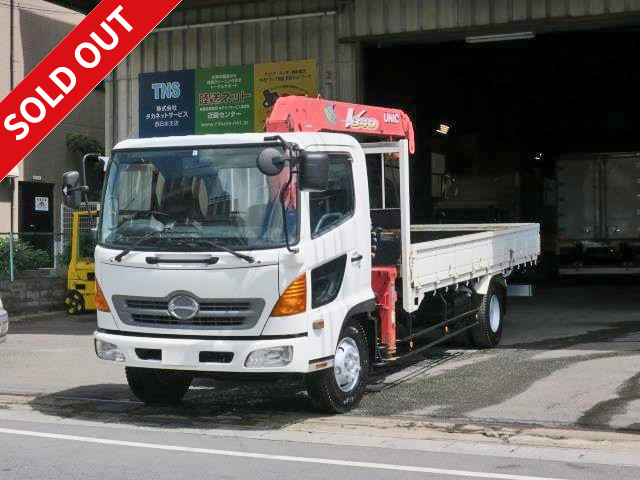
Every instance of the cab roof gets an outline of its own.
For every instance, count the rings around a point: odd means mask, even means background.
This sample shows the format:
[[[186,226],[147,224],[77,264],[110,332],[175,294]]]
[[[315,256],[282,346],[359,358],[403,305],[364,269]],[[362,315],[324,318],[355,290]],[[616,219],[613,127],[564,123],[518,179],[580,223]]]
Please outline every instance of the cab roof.
[[[274,143],[264,141],[265,137],[273,136],[273,133],[242,133],[240,134],[216,134],[194,135],[129,139],[120,142],[114,147],[113,151],[122,150],[172,148],[181,148],[216,146],[225,146],[247,144]],[[349,135],[336,133],[295,132],[279,134],[287,141],[294,142],[304,149],[314,146],[345,146],[357,148],[359,144],[355,138]]]

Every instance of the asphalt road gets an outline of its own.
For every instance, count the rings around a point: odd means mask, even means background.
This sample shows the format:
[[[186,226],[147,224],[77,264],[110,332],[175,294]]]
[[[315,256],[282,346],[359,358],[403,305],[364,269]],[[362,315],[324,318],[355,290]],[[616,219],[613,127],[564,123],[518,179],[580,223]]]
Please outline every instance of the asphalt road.
[[[121,368],[96,363],[90,336],[94,326],[91,316],[79,317],[52,314],[13,323],[8,341],[0,347],[0,479],[151,478],[328,478],[333,475],[372,479],[399,475],[403,478],[495,478],[525,480],[531,477],[549,479],[640,478],[640,315],[637,308],[640,288],[633,285],[605,287],[563,286],[541,289],[534,298],[512,299],[502,347],[493,351],[439,350],[412,363],[378,373],[360,407],[350,415],[323,418],[312,411],[300,384],[252,385],[198,380],[180,407],[146,407],[130,394]]]
[[[498,349],[485,351],[451,350],[434,351],[410,364],[377,373],[356,415],[389,415],[409,418],[463,422],[499,423],[640,430],[640,284],[604,286],[566,285],[542,288],[532,298],[511,298],[502,344]],[[0,393],[22,393],[116,400],[134,400],[128,389],[122,367],[100,364],[95,361],[91,336],[94,326],[92,316],[76,317],[53,314],[12,324],[9,340],[0,349],[3,372],[0,376]],[[199,380],[184,399],[194,411],[221,412],[259,409],[290,412],[311,412],[301,385],[247,385]]]
[[[640,474],[640,465],[636,461],[634,466],[615,465],[615,461],[626,462],[620,455],[612,455],[604,462],[594,461],[589,452],[564,450],[558,455],[575,460],[554,460],[554,449],[540,448],[533,459],[501,452],[499,447],[474,442],[431,442],[431,446],[363,436],[358,437],[362,444],[345,444],[344,440],[333,441],[326,433],[310,431],[282,440],[255,438],[255,434],[241,430],[223,431],[212,429],[195,431],[122,425],[54,421],[49,419],[21,421],[3,419],[0,428],[0,477],[4,480],[46,479],[51,480],[134,478],[138,480],[187,478],[194,479],[265,479],[320,479],[348,477],[355,479],[388,479],[392,475],[402,478],[476,478],[522,480],[579,479],[637,479]]]

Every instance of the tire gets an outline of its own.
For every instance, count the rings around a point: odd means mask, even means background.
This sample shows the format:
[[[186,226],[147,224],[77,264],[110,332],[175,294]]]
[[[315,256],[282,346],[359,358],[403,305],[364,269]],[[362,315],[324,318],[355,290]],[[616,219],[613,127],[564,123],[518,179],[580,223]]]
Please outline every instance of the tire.
[[[370,367],[369,348],[366,334],[362,326],[358,321],[350,320],[345,324],[338,340],[338,344],[334,358],[334,367],[307,375],[307,388],[310,400],[313,406],[318,410],[329,413],[346,413],[356,406],[364,394]],[[354,380],[353,364],[354,361],[360,366]],[[353,357],[357,351],[357,358]]]
[[[84,298],[81,293],[75,290],[71,290],[66,293],[64,304],[66,312],[71,315],[78,315],[84,313],[85,309]]]
[[[506,297],[504,289],[500,284],[495,281],[491,281],[487,293],[481,297],[477,319],[479,325],[471,329],[469,336],[471,342],[474,347],[483,349],[496,347],[500,342],[503,329]]]
[[[142,368],[126,367],[125,370],[128,383],[132,391],[136,397],[145,403],[150,404],[174,404],[179,403],[188,390],[192,380],[192,375],[178,371]]]

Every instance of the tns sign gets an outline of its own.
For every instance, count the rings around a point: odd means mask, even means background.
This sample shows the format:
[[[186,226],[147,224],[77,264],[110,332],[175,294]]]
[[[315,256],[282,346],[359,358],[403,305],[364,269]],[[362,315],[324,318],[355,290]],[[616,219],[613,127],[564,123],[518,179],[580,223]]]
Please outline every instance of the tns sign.
[[[160,83],[153,83],[151,86],[154,96],[154,100],[176,99],[180,97],[181,93],[181,84],[177,80],[172,82]]]
[[[148,137],[194,134],[195,117],[194,70],[178,71],[140,74],[139,79],[140,94],[139,101],[139,137]]]

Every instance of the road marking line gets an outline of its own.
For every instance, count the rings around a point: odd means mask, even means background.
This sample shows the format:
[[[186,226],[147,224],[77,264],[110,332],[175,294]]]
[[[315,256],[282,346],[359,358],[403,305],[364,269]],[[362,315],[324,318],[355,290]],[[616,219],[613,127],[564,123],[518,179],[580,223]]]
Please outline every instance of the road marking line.
[[[554,478],[471,471],[445,469],[413,466],[375,463],[319,458],[267,454],[235,451],[177,446],[126,441],[80,436],[0,428],[0,433],[80,442],[130,447],[204,454],[222,456],[292,462],[309,463],[350,467],[375,469],[466,477],[508,480],[563,480]]]

